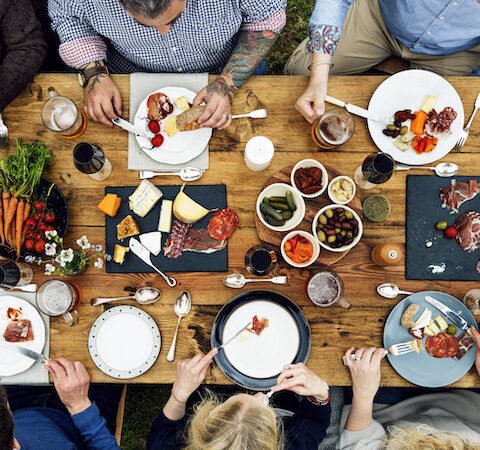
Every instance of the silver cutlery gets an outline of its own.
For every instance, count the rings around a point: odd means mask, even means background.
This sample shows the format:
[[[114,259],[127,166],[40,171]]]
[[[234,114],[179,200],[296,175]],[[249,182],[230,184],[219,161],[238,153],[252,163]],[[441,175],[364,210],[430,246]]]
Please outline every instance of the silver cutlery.
[[[392,283],[383,283],[377,287],[377,290],[378,294],[386,298],[392,299],[398,296],[399,294],[408,295],[414,294],[414,292],[400,290],[398,286],[396,284]]]
[[[37,284],[30,284],[13,286],[5,284],[0,284],[0,292],[3,291],[20,291],[24,292],[35,293],[37,290]]]
[[[429,166],[417,166],[407,165],[399,163],[395,163],[394,170],[399,170],[420,169],[427,169],[435,171],[436,175],[440,177],[450,177],[456,175],[460,171],[460,167],[453,163],[445,162],[437,164],[435,167]]]
[[[8,129],[4,123],[1,116],[1,112],[0,115],[0,147],[5,148],[9,147],[8,146]]]
[[[121,297],[111,298],[91,298],[91,305],[95,306],[115,301],[121,300],[134,299],[138,304],[143,305],[148,305],[153,303],[160,299],[161,295],[161,291],[158,288],[145,286],[138,288],[134,295]]]
[[[134,125],[120,117],[115,118],[117,119],[111,119],[112,123],[113,123],[123,129],[138,136],[144,137],[145,138],[149,140],[153,138],[155,134],[149,131],[136,128]]]
[[[387,349],[384,349],[385,353],[386,354],[390,353],[393,356],[397,356],[401,355],[415,351],[415,350],[411,345],[412,341],[408,341],[406,342],[405,342],[394,344]],[[351,358],[356,361],[361,359],[357,358],[354,353],[351,353]],[[344,355],[342,359],[344,365],[346,365],[346,360]]]
[[[39,353],[21,346],[15,345],[2,345],[1,348],[17,352],[29,358],[39,362],[42,364],[46,363],[48,358],[47,358],[43,355]]]
[[[178,318],[178,319],[174,335],[168,354],[166,358],[168,362],[173,362],[175,358],[175,350],[178,332],[179,326],[181,319],[187,315],[190,311],[191,307],[191,297],[189,291],[183,291],[176,299],[174,305],[174,311]]]
[[[218,348],[218,351],[223,348],[235,339],[245,330],[253,323],[251,321],[248,323],[230,338],[225,342],[221,344]]]
[[[271,278],[257,279],[245,278],[243,274],[237,273],[232,274],[224,276],[223,282],[227,287],[234,288],[238,289],[244,287],[246,283],[251,282],[271,282],[275,284],[279,284],[283,285],[287,284],[287,276],[279,276]]]
[[[334,98],[328,95],[325,96],[325,101],[345,109],[352,114],[379,122],[386,123],[393,122],[393,118],[384,118],[373,112],[368,110],[349,103],[345,103],[344,101]]]
[[[139,179],[147,179],[152,178],[156,176],[163,175],[171,175],[180,176],[181,179],[186,182],[195,181],[201,178],[203,174],[203,171],[197,168],[193,167],[186,167],[177,172],[156,172],[147,170],[143,170],[139,171]]]
[[[268,111],[265,109],[258,109],[245,114],[233,115],[232,114],[232,119],[242,118],[246,117],[253,118],[266,118],[268,115]]]
[[[476,99],[474,107],[474,110],[470,118],[460,135],[460,137],[453,149],[453,151],[458,151],[462,149],[468,136],[469,132],[469,128],[474,118],[477,111],[480,107],[480,92],[479,92]]]
[[[447,306],[433,297],[427,295],[425,297],[425,301],[432,305],[442,312],[445,316],[455,324],[465,331],[471,327],[466,320],[462,317],[458,313]]]

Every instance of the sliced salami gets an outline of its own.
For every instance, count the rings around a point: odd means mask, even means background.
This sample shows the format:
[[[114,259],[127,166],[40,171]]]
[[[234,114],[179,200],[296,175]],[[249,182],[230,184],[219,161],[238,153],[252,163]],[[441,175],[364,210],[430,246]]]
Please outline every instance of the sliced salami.
[[[209,234],[213,239],[218,240],[224,240],[228,239],[237,228],[239,224],[239,219],[237,214],[232,210],[228,208],[225,208],[218,211],[214,214],[210,220],[207,228]]]
[[[446,357],[452,357],[456,355],[459,349],[459,343],[456,337],[452,335],[451,334],[448,338],[448,344]]]
[[[447,339],[443,336],[443,333],[441,333],[436,336],[428,336],[426,343],[426,349],[429,354],[434,357],[438,358],[442,358],[446,356],[447,352],[447,346],[448,348]]]
[[[187,233],[191,226],[191,224],[186,224],[178,220],[175,220],[172,225],[171,231],[167,240],[164,247],[164,253],[165,257],[175,259],[181,256],[183,248]]]

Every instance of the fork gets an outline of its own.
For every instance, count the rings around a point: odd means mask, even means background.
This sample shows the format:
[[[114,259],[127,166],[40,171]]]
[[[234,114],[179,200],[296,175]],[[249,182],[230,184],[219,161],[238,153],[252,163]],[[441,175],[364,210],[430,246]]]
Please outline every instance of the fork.
[[[386,354],[391,353],[393,356],[397,356],[415,351],[411,344],[412,341],[406,341],[408,342],[397,343],[399,344],[394,344],[387,349],[384,349],[385,353]],[[355,357],[355,354],[351,354],[351,358],[354,360],[358,360],[360,359]],[[346,365],[346,360],[344,355],[342,359],[344,365]]]
[[[480,107],[480,91],[476,99],[474,107],[474,110],[469,120],[466,125],[462,131],[459,139],[454,147],[452,151],[460,151],[463,147],[468,136],[469,132],[469,128],[474,118],[477,111]]]
[[[8,146],[8,129],[5,124],[4,124],[0,112],[0,147],[7,148]]]

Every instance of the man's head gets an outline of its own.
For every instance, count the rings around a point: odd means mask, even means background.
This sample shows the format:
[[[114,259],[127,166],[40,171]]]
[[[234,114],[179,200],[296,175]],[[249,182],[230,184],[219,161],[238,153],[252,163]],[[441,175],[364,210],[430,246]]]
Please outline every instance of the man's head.
[[[119,0],[120,3],[131,16],[138,22],[143,25],[156,28],[159,33],[163,34],[167,34],[171,26],[178,18],[182,13],[185,7],[187,0]]]
[[[9,450],[13,448],[14,423],[12,414],[9,407],[7,395],[3,387],[0,386],[0,449],[3,450],[5,449]]]

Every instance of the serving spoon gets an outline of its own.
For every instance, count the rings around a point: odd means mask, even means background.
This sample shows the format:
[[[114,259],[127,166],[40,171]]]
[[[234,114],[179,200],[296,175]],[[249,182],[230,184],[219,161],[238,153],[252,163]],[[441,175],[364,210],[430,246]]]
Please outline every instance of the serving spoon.
[[[193,167],[186,167],[177,172],[168,172],[164,173],[156,172],[145,170],[141,170],[139,173],[139,179],[146,179],[151,178],[158,175],[171,175],[180,176],[181,179],[186,182],[195,181],[201,178],[203,174],[203,171],[197,168]]]
[[[232,119],[242,118],[246,117],[253,118],[266,118],[268,115],[268,111],[265,109],[258,109],[245,114],[236,115],[232,115]]]
[[[151,304],[157,301],[161,296],[161,291],[154,287],[150,287],[146,286],[138,288],[134,294],[134,295],[122,297],[110,298],[91,298],[91,305],[95,306],[111,302],[120,300],[133,299],[141,305],[146,305]]]
[[[392,283],[385,283],[378,286],[377,289],[378,294],[386,298],[392,299],[396,297],[400,294],[409,295],[414,294],[414,292],[400,290],[398,286],[396,284]]]
[[[175,301],[174,306],[174,311],[178,318],[176,329],[174,335],[168,354],[166,358],[168,362],[173,362],[175,358],[175,350],[178,332],[179,326],[181,319],[187,315],[190,311],[191,307],[191,296],[189,292],[185,290],[178,295]]]
[[[279,276],[271,278],[261,279],[257,279],[245,278],[243,274],[237,273],[233,273],[235,274],[230,274],[224,277],[223,282],[227,287],[234,288],[240,288],[244,287],[246,283],[251,282],[271,282],[275,284],[280,284],[282,285],[287,284],[287,276]]]
[[[456,164],[447,162],[437,164],[435,167],[429,166],[410,166],[402,164],[395,164],[394,170],[408,170],[413,168],[416,169],[427,169],[435,171],[436,175],[440,177],[450,177],[456,175],[460,171],[460,167]]]

